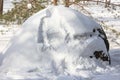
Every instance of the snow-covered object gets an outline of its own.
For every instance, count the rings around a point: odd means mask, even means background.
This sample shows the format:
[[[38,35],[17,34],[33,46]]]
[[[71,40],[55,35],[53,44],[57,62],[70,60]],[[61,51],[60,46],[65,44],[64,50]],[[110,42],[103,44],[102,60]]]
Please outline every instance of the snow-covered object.
[[[32,4],[30,3],[28,3],[27,6],[28,9],[31,9],[32,8]]]
[[[51,6],[37,13],[29,18],[23,25],[20,31],[15,35],[6,51],[5,50],[3,54],[4,58],[1,64],[1,72],[29,72],[40,71],[41,73],[45,73],[49,74],[50,73],[54,73],[57,75],[61,73],[63,74],[63,73],[67,74],[73,72],[71,73],[76,73],[77,70],[82,69],[88,69],[93,68],[98,65],[100,65],[101,62],[104,63],[100,56],[107,56],[107,60],[109,60],[108,53],[105,42],[106,37],[101,27],[101,26],[91,19],[77,11],[63,6]],[[101,53],[101,55],[96,55],[96,53]]]

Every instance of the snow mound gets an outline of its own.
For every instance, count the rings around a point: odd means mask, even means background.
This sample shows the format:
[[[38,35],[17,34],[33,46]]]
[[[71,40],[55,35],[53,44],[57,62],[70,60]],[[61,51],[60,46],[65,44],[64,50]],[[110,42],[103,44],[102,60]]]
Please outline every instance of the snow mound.
[[[11,79],[10,77],[17,73],[30,73],[26,76],[29,76],[31,72],[32,73],[36,75],[42,74],[42,77],[50,75],[48,76],[54,75],[54,77],[61,74],[69,75],[73,74],[73,75],[78,73],[82,70],[93,70],[98,67],[96,66],[103,67],[106,63],[108,61],[104,62],[98,57],[98,59],[97,59],[95,54],[96,52],[100,52],[109,57],[108,52],[109,48],[106,47],[105,41],[106,37],[100,25],[86,16],[75,10],[61,6],[49,6],[49,7],[37,13],[29,18],[23,25],[21,29],[11,40],[11,42],[6,50],[3,54],[4,59],[2,60],[1,67],[0,71],[3,73],[7,73],[9,78]],[[60,80],[80,80],[80,77],[72,78],[68,76],[67,77],[63,75],[55,79]],[[88,77],[93,73],[88,73],[88,75],[81,75],[81,76],[86,78]],[[19,75],[18,77],[22,79],[24,75]],[[45,78],[41,80],[48,80]],[[87,74],[87,73],[83,71],[83,73]]]

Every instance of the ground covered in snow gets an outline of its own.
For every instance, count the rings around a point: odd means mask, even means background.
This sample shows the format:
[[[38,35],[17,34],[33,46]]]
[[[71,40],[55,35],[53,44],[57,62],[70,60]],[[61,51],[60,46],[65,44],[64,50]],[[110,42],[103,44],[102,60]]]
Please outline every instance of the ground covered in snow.
[[[0,70],[0,79],[6,79],[8,80],[13,79],[36,80],[119,80],[120,78],[120,46],[120,35],[118,34],[120,29],[120,22],[119,24],[120,18],[120,9],[119,7],[115,10],[111,8],[104,8],[103,4],[96,5],[96,3],[90,3],[88,4],[83,6],[83,8],[77,8],[79,7],[74,5],[74,8],[78,10],[80,9],[80,11],[88,16],[93,18],[104,26],[103,28],[107,34],[108,38],[110,42],[110,52],[112,63],[109,67],[109,65],[106,65],[106,68],[103,64],[102,66],[93,60],[89,60],[85,58],[80,58],[81,63],[78,63],[82,65],[77,65],[77,63],[73,63],[75,64],[71,66],[71,64],[66,64],[66,62],[63,58],[62,62],[59,62],[62,58],[65,53],[68,53],[66,52],[65,52],[61,55],[62,54],[58,55],[60,53],[57,53],[58,57],[54,58],[58,64],[52,63],[52,71],[48,71],[50,70],[47,68],[45,68],[46,70],[41,69],[39,64],[33,62],[39,61],[39,57],[42,55],[40,53],[39,56],[35,53],[33,51],[34,55],[32,56],[31,56],[28,54],[21,55],[15,54],[16,52],[12,53],[15,55],[10,56],[6,56],[7,58],[5,62],[4,61],[5,66],[2,66]],[[15,34],[18,29],[19,28],[5,28],[1,26],[0,27],[1,32],[0,37],[0,47],[2,54],[8,47],[6,44],[10,41],[11,34],[12,36],[16,36],[12,34]],[[29,36],[34,36],[31,38],[35,38],[35,34],[34,34],[36,30],[33,30],[33,28],[28,28],[28,26],[27,26],[24,31],[25,32],[26,30],[26,35],[23,35],[18,33],[17,35],[23,36],[21,37],[17,37],[17,39],[12,39],[16,42],[18,39],[19,38],[19,42],[23,44],[24,41],[21,39],[29,38]],[[60,42],[62,42],[61,37],[63,37],[65,33],[61,30],[59,30],[63,33],[60,35],[53,35],[52,32],[50,36],[54,39],[54,36],[58,37],[59,40],[60,38]],[[55,40],[53,40],[57,45],[60,43]],[[56,46],[52,47],[48,47],[54,50]],[[50,64],[45,64],[43,63],[43,65],[48,66],[50,66]],[[46,26],[48,24],[44,24],[44,23],[40,25],[42,25]],[[60,47],[61,50],[59,52],[64,49],[65,47],[62,48]],[[60,68],[58,70],[55,66],[55,65]],[[52,45],[54,45],[54,42],[51,41]],[[46,46],[52,46],[47,44],[44,45]],[[30,38],[30,40],[28,40],[28,42],[32,40],[34,40]],[[28,59],[27,61],[25,57],[26,55]],[[69,60],[66,61],[70,61],[72,60],[68,57]],[[34,63],[29,64],[31,63],[30,62],[28,60],[32,60],[30,61]],[[24,68],[20,67],[20,65],[25,67]],[[3,56],[0,56],[0,58],[1,60]],[[45,54],[47,55],[46,57],[46,59],[49,54]],[[49,30],[49,34],[51,31],[52,30]],[[58,15],[54,15],[57,17],[58,17]],[[39,17],[37,21],[39,22]],[[31,33],[27,32],[29,31],[33,33]],[[72,51],[72,49],[70,53],[74,52]],[[46,60],[47,62],[50,59]],[[37,44],[33,44],[31,45],[35,45]],[[43,48],[43,50],[45,49],[47,48]],[[13,50],[9,50],[10,52]],[[49,23],[52,25],[54,24]],[[66,25],[68,24],[63,23]],[[76,44],[75,42],[73,45]],[[31,47],[34,48],[34,46]],[[30,47],[29,50],[31,50]],[[67,56],[69,55],[67,54],[66,54]],[[16,58],[19,57],[19,59]],[[37,25],[39,24],[34,24]],[[32,44],[27,44],[30,45]],[[26,51],[29,52],[31,51]],[[58,66],[61,65],[63,66]],[[21,68],[20,70],[18,69]],[[7,39],[7,43],[6,41]]]

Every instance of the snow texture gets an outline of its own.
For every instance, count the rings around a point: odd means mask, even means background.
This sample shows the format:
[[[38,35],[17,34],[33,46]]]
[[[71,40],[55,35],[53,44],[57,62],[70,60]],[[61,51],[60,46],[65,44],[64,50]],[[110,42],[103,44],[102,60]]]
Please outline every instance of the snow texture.
[[[108,63],[95,58],[94,55],[93,55],[94,51],[100,51],[102,50],[107,56],[108,54],[105,43],[102,38],[97,35],[101,35],[97,29],[101,29],[101,26],[91,19],[77,11],[70,8],[68,8],[61,6],[49,6],[49,7],[39,12],[32,16],[23,24],[21,29],[20,30],[11,40],[8,47],[5,51],[3,51],[0,57],[1,61],[0,74],[0,79],[23,79],[28,80],[32,79],[39,80],[108,80],[108,76],[110,80],[119,80],[120,70],[119,66],[117,66],[119,70],[115,70],[115,67],[110,66],[106,64]],[[94,58],[90,58],[90,56],[93,56],[93,57]],[[105,37],[106,36],[102,35],[101,36]],[[114,57],[111,59],[115,59]]]

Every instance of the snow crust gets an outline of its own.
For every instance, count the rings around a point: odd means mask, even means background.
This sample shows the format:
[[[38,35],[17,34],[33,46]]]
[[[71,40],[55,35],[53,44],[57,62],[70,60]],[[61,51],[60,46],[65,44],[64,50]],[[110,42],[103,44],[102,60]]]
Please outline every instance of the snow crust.
[[[94,21],[75,10],[61,6],[53,7],[55,6],[51,6],[37,13],[28,19],[23,25],[20,31],[12,38],[10,43],[7,49],[2,53],[1,57],[3,57],[1,64],[0,71],[0,78],[3,79],[23,79],[28,80],[32,79],[45,80],[94,80],[108,80],[108,77],[112,80],[112,79],[119,80],[119,71],[115,70],[115,67],[111,68],[99,60],[97,60],[94,58],[89,58],[93,53],[94,50],[102,50],[107,53],[106,48],[102,39],[98,37],[95,37],[100,33],[96,32],[95,34],[92,33],[94,28],[101,28],[100,25],[95,22]],[[79,40],[74,40],[74,35],[82,35],[86,35],[86,36]],[[93,34],[91,38],[89,34]],[[120,70],[119,66],[118,65],[118,70]],[[111,72],[110,74],[107,72]],[[111,58],[114,59],[116,58]]]

